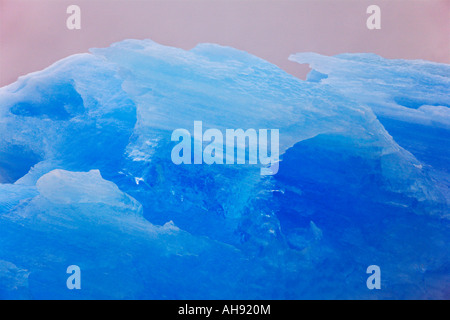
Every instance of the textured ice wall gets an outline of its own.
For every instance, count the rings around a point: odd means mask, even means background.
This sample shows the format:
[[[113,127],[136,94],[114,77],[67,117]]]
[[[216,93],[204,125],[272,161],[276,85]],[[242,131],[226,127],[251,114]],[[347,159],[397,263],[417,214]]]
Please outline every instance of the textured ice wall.
[[[450,104],[450,65],[417,60],[388,60],[374,54],[342,54],[332,57],[325,56],[314,53],[299,53],[290,56],[289,60],[300,63],[308,63],[313,70],[308,76],[308,81],[321,83],[329,85],[351,100],[359,102],[369,106],[379,115],[390,117],[398,120],[442,127],[450,129],[450,114],[449,110]]]
[[[448,221],[449,198],[448,167],[437,150],[430,158],[440,160],[439,170],[396,142],[375,115],[383,106],[392,104],[390,98],[395,90],[407,97],[421,95],[397,79],[421,78],[420,68],[405,61],[392,61],[370,56],[381,64],[379,72],[361,68],[328,84],[325,74],[333,69],[313,71],[306,82],[296,79],[268,62],[238,50],[209,44],[200,45],[189,51],[159,45],[151,41],[127,40],[105,48],[67,58],[42,71],[20,78],[16,83],[0,89],[0,183],[0,289],[1,297],[64,298],[414,298],[446,296],[449,278]],[[172,129],[183,128],[193,131],[193,120],[201,120],[205,128],[279,129],[282,157],[279,174],[271,177],[261,177],[258,166],[174,165],[170,158]],[[439,76],[426,78],[432,91],[425,102],[430,106],[440,105],[443,116],[439,124],[428,122],[428,126],[442,130],[441,139],[448,143],[446,86],[448,66],[422,63]],[[83,290],[74,293],[65,288],[65,267],[78,264],[83,271]],[[370,291],[365,287],[366,268],[372,264],[381,265],[383,272],[383,291]],[[376,76],[383,79],[375,99],[373,86],[366,87],[360,77],[366,73],[368,78]],[[360,64],[361,55],[346,55],[345,63]],[[401,134],[407,134],[401,126],[391,125]],[[428,147],[430,140],[421,140]]]
[[[388,60],[374,54],[341,54],[333,57],[329,57],[313,53],[299,53],[290,56],[290,60],[300,63],[308,63],[313,70],[309,73],[307,81],[321,84],[357,103],[369,106],[375,113],[378,119],[398,144],[413,154],[430,173],[435,179],[436,184],[444,183],[448,187],[450,179],[450,150],[448,146],[450,141],[450,65],[418,60]],[[445,191],[448,198],[448,188],[444,187]]]

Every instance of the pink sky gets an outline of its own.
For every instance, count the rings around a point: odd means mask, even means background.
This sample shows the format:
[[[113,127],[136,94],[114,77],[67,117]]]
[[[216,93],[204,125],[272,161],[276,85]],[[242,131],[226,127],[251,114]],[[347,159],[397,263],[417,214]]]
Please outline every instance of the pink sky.
[[[108,0],[0,0],[0,86],[14,82],[18,76],[42,69],[71,54],[85,52],[92,47],[102,47],[127,38],[149,38],[162,44],[189,49],[202,42],[212,42],[241,49],[265,59],[302,78],[308,68],[286,60],[289,55],[297,52],[312,51],[329,55],[350,52],[373,52],[389,58],[422,59],[450,63],[450,0],[288,0]],[[371,30],[366,29],[366,8],[372,4],[380,5],[382,12],[382,30]],[[66,7],[74,3],[81,7],[82,29],[73,31],[66,29]]]

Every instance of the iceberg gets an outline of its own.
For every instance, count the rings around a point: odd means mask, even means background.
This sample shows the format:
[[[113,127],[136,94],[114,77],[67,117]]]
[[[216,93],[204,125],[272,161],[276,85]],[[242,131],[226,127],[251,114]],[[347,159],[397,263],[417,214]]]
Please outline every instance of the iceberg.
[[[446,298],[450,279],[449,221],[450,187],[447,146],[449,142],[449,66],[422,61],[390,60],[373,55],[351,54],[328,57],[312,54],[295,54],[289,59],[312,66],[307,82],[294,77],[266,61],[242,51],[213,44],[201,44],[189,51],[161,45],[149,40],[125,40],[104,48],[99,48],[61,60],[46,69],[19,78],[17,82],[0,89],[0,298],[101,299],[247,299],[351,298],[370,299]],[[175,165],[171,159],[173,130],[190,127],[199,120],[205,129],[279,129],[280,172],[270,176],[260,175],[260,165]],[[382,271],[382,290],[366,289],[366,267],[379,264]],[[66,289],[66,267],[77,264],[82,272],[82,290]]]

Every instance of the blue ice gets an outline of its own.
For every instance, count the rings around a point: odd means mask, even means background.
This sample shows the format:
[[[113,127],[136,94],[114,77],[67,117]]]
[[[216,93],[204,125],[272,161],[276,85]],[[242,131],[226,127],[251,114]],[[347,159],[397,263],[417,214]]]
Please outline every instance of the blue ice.
[[[292,76],[270,63],[240,50],[212,44],[201,44],[189,51],[161,45],[149,40],[126,40],[104,48],[91,49],[91,53],[72,55],[41,71],[21,77],[14,83],[0,89],[0,298],[49,299],[250,299],[351,298],[368,299],[447,298],[450,278],[449,222],[450,66],[424,61],[388,60],[373,54],[346,54],[330,57],[307,52],[290,56],[291,61],[310,64],[312,70],[305,82]],[[179,127],[191,130],[195,120],[203,121],[204,129],[280,129],[280,171],[274,176],[261,176],[258,166],[216,165],[174,165],[171,160],[171,132]],[[77,264],[82,271],[82,290],[66,289],[66,267]],[[366,268],[378,264],[382,271],[382,290],[368,290]]]

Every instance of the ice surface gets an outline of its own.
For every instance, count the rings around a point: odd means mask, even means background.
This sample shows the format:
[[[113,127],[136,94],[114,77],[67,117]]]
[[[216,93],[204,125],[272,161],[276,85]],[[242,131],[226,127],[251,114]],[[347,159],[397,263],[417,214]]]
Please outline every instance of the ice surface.
[[[450,85],[450,66],[448,65],[419,60],[388,60],[374,54],[345,54],[329,57],[313,53],[299,53],[290,56],[290,60],[300,63],[308,63],[313,70],[308,77],[308,81],[319,82],[329,85],[350,99],[370,106],[379,115],[394,118],[398,120],[443,127],[449,129]]]
[[[266,61],[236,49],[206,43],[188,51],[157,44],[149,40],[126,40],[87,54],[73,55],[41,71],[20,78],[16,83],[0,89],[0,297],[43,298],[426,298],[448,297],[449,271],[449,189],[448,153],[449,133],[448,66],[426,62],[389,60],[373,55],[350,54],[332,57],[301,53],[290,58],[313,67],[307,81],[299,80]],[[207,129],[280,129],[280,172],[273,176],[261,176],[259,165],[174,165],[171,160],[171,132],[179,127],[192,131],[196,119]],[[383,291],[371,291],[366,288],[366,267],[375,264],[381,266]],[[80,265],[83,278],[81,291],[70,291],[65,287],[68,265]],[[423,129],[411,134],[410,127]]]

